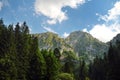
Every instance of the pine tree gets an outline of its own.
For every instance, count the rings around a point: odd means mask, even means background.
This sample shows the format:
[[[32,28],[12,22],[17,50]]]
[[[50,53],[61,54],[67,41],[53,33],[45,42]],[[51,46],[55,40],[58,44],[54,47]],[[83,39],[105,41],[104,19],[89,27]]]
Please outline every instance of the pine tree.
[[[16,46],[17,56],[16,55],[17,61],[16,59],[17,64],[15,65],[17,65],[18,79],[26,80],[27,76],[27,72],[29,67],[29,55],[28,57],[29,53],[29,52],[30,47],[29,49],[30,42],[29,44],[30,37],[29,36],[28,25],[27,27],[26,23],[22,23],[24,24],[21,26],[19,24],[18,22],[15,28],[15,42]]]
[[[1,30],[0,37],[0,47],[1,45],[0,50],[0,79],[3,80],[16,80],[17,75],[17,71],[15,63],[14,64],[15,58],[15,47],[13,43],[14,43],[14,39],[13,34],[14,36],[13,32],[14,32],[12,27],[14,26],[10,25],[8,28],[7,30],[7,28],[3,23],[2,19],[0,22],[0,30],[1,28],[0,32]]]
[[[45,79],[46,71],[46,64],[43,56],[40,51],[38,47],[38,40],[35,36],[35,38],[33,37],[32,39],[30,53],[31,53],[30,58],[30,66],[28,76],[28,80],[44,80]]]
[[[113,46],[111,43],[110,46],[108,53],[108,69],[107,80],[120,80],[119,73],[120,75],[120,67],[119,69],[120,65],[120,62],[119,64],[120,58],[120,53],[119,44],[118,42],[116,46]]]
[[[106,69],[105,71],[106,67],[106,64],[103,59],[99,58],[96,56],[96,58],[95,58],[93,63],[89,65],[89,76],[91,80],[105,80],[106,78]]]
[[[85,61],[83,60],[84,61],[80,61],[80,65],[79,72],[79,80],[85,80],[86,76],[86,70],[85,65]]]
[[[63,54],[65,57],[64,62],[65,64],[63,66],[63,72],[67,73],[74,74],[75,64],[77,60],[76,61],[76,56],[73,52],[69,51],[64,51]]]
[[[56,59],[56,57],[52,51],[49,51],[49,52],[45,50],[46,51],[42,51],[42,54],[44,54],[44,56],[46,63],[46,80],[55,80],[57,75],[59,74],[60,70],[61,67],[60,62],[58,59],[57,57]]]

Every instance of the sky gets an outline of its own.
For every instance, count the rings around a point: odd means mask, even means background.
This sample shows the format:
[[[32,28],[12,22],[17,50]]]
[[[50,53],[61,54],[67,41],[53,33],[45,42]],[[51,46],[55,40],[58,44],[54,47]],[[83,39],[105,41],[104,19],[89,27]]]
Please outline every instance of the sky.
[[[30,30],[31,33],[35,33],[52,32],[58,34],[60,34],[58,35],[65,38],[65,37],[69,36],[70,33],[74,31],[83,31],[89,33],[94,37],[98,39],[103,42],[107,42],[109,41],[119,33],[120,33],[120,0],[0,0],[0,19],[1,17],[6,25],[13,24],[15,25],[18,22],[22,24],[25,20],[26,21],[28,26],[29,26]]]

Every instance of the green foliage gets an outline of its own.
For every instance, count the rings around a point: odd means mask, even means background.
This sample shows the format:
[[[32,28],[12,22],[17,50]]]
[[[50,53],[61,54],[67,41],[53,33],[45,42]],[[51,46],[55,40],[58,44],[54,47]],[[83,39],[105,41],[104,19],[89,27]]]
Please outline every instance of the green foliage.
[[[74,78],[71,74],[67,73],[61,73],[56,76],[56,80],[74,80]]]
[[[73,45],[75,49],[81,55],[78,55],[72,51],[72,49],[63,39],[59,38],[57,34],[55,36],[51,33],[45,33],[42,35],[33,35],[29,34],[29,29],[25,21],[21,26],[18,22],[15,27],[14,29],[13,25],[5,26],[4,23],[2,19],[0,19],[0,80],[120,80],[120,75],[119,77],[120,71],[120,42],[116,40],[116,44],[112,45],[111,43],[107,55],[105,52],[103,57],[101,59],[101,55],[95,54],[97,55],[93,55],[92,52],[95,53],[98,51],[94,51],[94,49],[99,50],[102,43],[92,38],[89,34],[85,34],[81,32],[77,32],[77,33],[76,34],[72,34],[73,37],[69,37],[70,41],[72,41],[71,44],[76,44],[74,45]],[[91,56],[97,56],[94,60],[89,63],[91,64],[86,63],[86,59],[90,60],[89,58],[92,58]],[[103,50],[98,52],[99,53],[103,52],[106,47],[107,46],[103,44],[102,46]],[[78,38],[83,37],[84,42]],[[86,45],[79,44],[79,42],[81,42]],[[67,46],[67,51],[64,51],[64,47],[66,49]],[[78,33],[82,33],[78,37]],[[84,52],[84,50],[88,50],[88,52]],[[79,39],[76,42],[75,39]],[[47,46],[43,48],[40,48],[44,46]],[[61,51],[63,51],[62,55]],[[85,43],[85,39],[86,39],[86,42]],[[89,41],[87,41],[87,40],[91,40]],[[69,44],[69,39],[68,42]],[[87,45],[88,47],[85,46]],[[95,47],[97,46],[98,48]]]
[[[75,54],[73,52],[69,51],[65,51],[61,54],[63,54],[65,58],[64,59],[63,71],[66,73],[68,73],[73,74],[75,69],[75,63],[77,62],[77,58]]]
[[[18,22],[14,29],[13,26],[14,25],[5,26],[2,20],[0,20],[0,80],[38,80],[42,78],[42,76],[45,76],[46,70],[46,63],[43,56],[40,51],[38,47],[38,42],[37,38],[33,38],[29,33],[29,30],[27,25],[25,21],[20,27],[19,23]],[[41,78],[38,78],[39,77]]]
[[[43,56],[39,50],[38,45],[38,41],[36,37],[35,38],[33,37],[32,39],[30,51],[31,55],[30,56],[30,63],[29,61],[30,66],[28,70],[28,79],[31,80],[40,80],[45,78],[46,72],[46,63],[43,57]]]
[[[96,57],[94,60],[94,63],[92,64],[90,64],[89,69],[89,75],[91,80],[105,80],[106,78],[106,66],[104,62],[101,58]]]
[[[0,59],[0,80],[15,80],[17,77],[17,71],[15,65],[11,60],[5,59]]]
[[[13,25],[9,25],[8,27],[5,26],[2,20],[0,20],[0,80],[55,80],[55,76],[59,74],[60,73],[60,69],[61,67],[59,57],[54,54],[58,54],[57,53],[60,55],[60,51],[56,48],[53,54],[53,51],[49,51],[43,50],[41,52],[38,46],[38,41],[37,37],[33,37],[29,34],[29,30],[27,25],[25,21],[20,27],[19,23],[16,24],[15,28],[13,28]],[[47,40],[50,41],[52,40]],[[50,37],[52,37],[51,35]]]
[[[54,54],[56,57],[56,59],[57,57],[59,61],[61,55],[59,49],[57,48],[54,49]]]
[[[120,73],[120,42],[118,41],[117,41],[115,46],[114,46],[110,44],[110,47],[108,53],[107,59],[109,59],[107,61],[108,65],[107,63],[108,68],[107,66],[108,69],[107,73],[108,71],[107,76],[107,80],[119,80],[120,78],[120,76],[118,76]]]
[[[120,62],[119,64],[120,60],[120,51],[119,47],[120,43],[118,42],[117,44],[113,46],[110,42],[110,47],[107,54],[104,54],[104,58],[102,59],[98,57],[95,58],[93,64],[92,62],[89,66],[89,74],[90,80],[120,80],[120,75],[119,77],[120,71],[119,67],[120,69]]]
[[[81,80],[85,80],[87,76],[87,70],[86,65],[84,60],[82,61],[80,61],[79,74],[78,79]]]
[[[60,62],[57,57],[56,57],[52,51],[47,52],[48,51],[44,51],[47,53],[43,53],[45,54],[44,59],[45,57],[46,65],[47,69],[45,70],[47,70],[46,77],[47,80],[55,80],[55,76],[59,74],[60,70],[61,67]]]

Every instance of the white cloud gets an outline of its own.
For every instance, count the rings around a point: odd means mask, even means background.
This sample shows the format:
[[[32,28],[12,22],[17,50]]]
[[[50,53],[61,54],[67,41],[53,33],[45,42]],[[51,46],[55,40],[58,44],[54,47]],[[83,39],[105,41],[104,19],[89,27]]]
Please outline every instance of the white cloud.
[[[10,6],[9,2],[7,1],[9,0],[3,0],[1,1],[0,2],[0,12],[2,10],[3,6]]]
[[[87,28],[85,28],[81,31],[86,32],[88,33],[88,32]]]
[[[92,29],[88,32],[94,37],[98,39],[103,42],[108,42],[109,41],[115,36],[119,33],[120,33],[120,24],[112,24],[112,25],[100,24],[102,25],[98,24],[94,26],[93,29]]]
[[[48,27],[43,27],[46,31],[54,33],[58,33],[56,32],[50,28]]]
[[[94,37],[98,39],[103,42],[108,42],[109,41],[119,33],[120,33],[120,1],[115,3],[113,8],[107,11],[109,12],[107,14],[103,16],[97,13],[95,14],[100,17],[100,19],[104,20],[105,22],[102,24],[98,24],[94,25],[92,29],[89,31],[88,32]],[[84,29],[84,31],[87,31],[87,29]]]
[[[47,20],[47,23],[50,24],[56,24],[56,20],[52,19],[54,20]]]
[[[35,11],[37,14],[41,14],[49,18],[48,22],[47,20],[48,24],[56,24],[58,21],[60,23],[65,20],[68,19],[66,12],[62,11],[62,8],[67,6],[73,8],[77,8],[78,6],[79,5],[84,3],[86,1],[84,0],[36,0],[34,5],[35,9]]]
[[[103,16],[100,16],[101,19],[107,21],[112,21],[110,20],[115,21],[120,18],[120,1],[115,3],[113,8],[109,10],[108,9],[108,14]]]
[[[69,35],[70,34],[65,32],[63,35],[64,38],[68,37]]]
[[[3,3],[1,1],[0,4],[0,12],[2,8],[3,7]]]

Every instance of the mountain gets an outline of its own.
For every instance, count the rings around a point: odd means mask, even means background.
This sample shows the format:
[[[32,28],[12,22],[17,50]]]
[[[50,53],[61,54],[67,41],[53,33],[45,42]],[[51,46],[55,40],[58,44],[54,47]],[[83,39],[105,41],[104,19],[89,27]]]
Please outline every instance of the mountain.
[[[61,52],[62,51],[65,50],[70,51],[70,50],[75,52],[76,54],[82,58],[85,58],[87,60],[93,60],[95,56],[103,56],[103,53],[106,52],[107,52],[108,46],[108,45],[100,41],[93,37],[89,34],[85,32],[80,31],[77,31],[73,32],[66,38],[65,39],[58,36],[58,34],[53,33],[49,32],[38,34],[34,34],[34,36],[38,37],[39,44],[39,48],[42,49],[52,49],[52,50],[56,48],[59,48]]]
[[[109,43],[108,41],[108,45],[110,43],[113,45],[117,45],[115,44],[119,41],[120,43],[120,34],[117,34]]]
[[[67,44],[71,44],[69,45],[72,46],[74,50],[78,55],[83,57],[84,58],[90,60],[94,60],[92,59],[96,56],[103,56],[103,53],[107,51],[108,47],[108,45],[100,41],[93,37],[88,33],[80,31],[77,31],[73,32],[67,37],[65,41],[67,41]]]
[[[51,32],[45,32],[47,33],[35,34],[33,35],[36,36],[38,38],[39,46],[40,49],[46,49],[51,50],[49,49],[55,50],[53,49],[58,48],[62,51],[65,50],[70,51],[68,50],[73,50],[73,49],[70,45],[66,44],[65,40],[63,39],[65,38],[61,38],[58,36],[59,35]]]

